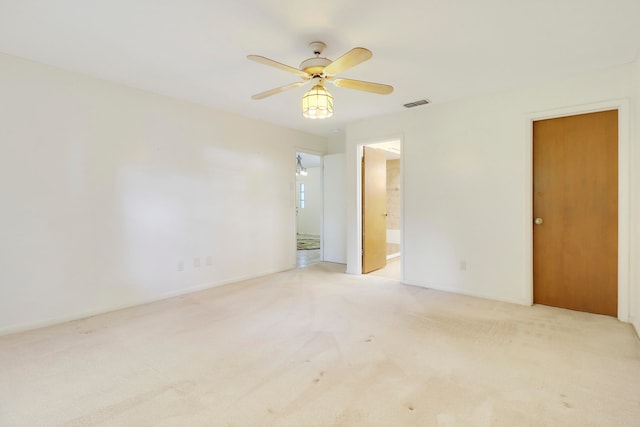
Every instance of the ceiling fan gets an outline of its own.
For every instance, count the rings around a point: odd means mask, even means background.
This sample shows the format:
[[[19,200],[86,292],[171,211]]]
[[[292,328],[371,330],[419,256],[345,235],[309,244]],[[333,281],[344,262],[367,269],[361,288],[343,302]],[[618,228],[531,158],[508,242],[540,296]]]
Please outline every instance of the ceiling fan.
[[[324,86],[325,82],[329,82],[338,87],[359,90],[379,94],[388,94],[393,91],[393,87],[388,85],[344,78],[336,78],[337,75],[371,58],[373,53],[369,50],[361,47],[354,48],[334,61],[320,56],[326,46],[324,42],[316,41],[308,45],[313,49],[314,57],[305,60],[301,63],[299,68],[289,66],[259,55],[247,55],[248,59],[298,75],[303,81],[293,83],[253,95],[251,99],[258,100],[295,88],[308,84],[313,83],[312,89],[303,95],[303,116],[310,118],[323,118],[330,117],[333,113],[333,98]]]

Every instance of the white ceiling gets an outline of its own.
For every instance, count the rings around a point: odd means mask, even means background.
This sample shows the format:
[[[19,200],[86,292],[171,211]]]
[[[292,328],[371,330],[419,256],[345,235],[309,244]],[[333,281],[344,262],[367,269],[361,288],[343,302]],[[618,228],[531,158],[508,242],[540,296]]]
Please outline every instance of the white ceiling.
[[[395,2],[384,0],[328,0],[322,1],[292,0],[0,0],[0,51],[214,107],[312,133],[327,135],[342,131],[349,122],[404,110],[402,104],[423,98],[439,103],[489,92],[500,91],[632,61],[640,47],[640,0],[403,0]],[[306,88],[299,88],[258,101],[251,100],[250,95],[297,81],[297,76],[247,60],[248,53],[262,55],[295,67],[312,55],[307,43],[318,39],[328,44],[323,56],[334,59],[356,46],[372,49],[374,58],[343,73],[345,77],[394,85],[395,91],[389,95],[378,95],[329,86],[335,101],[335,115],[329,119],[312,121],[301,117],[300,100]]]

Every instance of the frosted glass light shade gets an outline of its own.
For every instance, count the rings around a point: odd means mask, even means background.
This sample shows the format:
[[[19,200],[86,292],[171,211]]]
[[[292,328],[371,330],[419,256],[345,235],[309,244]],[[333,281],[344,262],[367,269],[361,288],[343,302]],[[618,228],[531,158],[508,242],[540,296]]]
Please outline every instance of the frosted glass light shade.
[[[333,96],[321,85],[319,84],[312,87],[312,89],[305,93],[302,99],[303,116],[312,119],[322,119],[330,117],[333,115]]]

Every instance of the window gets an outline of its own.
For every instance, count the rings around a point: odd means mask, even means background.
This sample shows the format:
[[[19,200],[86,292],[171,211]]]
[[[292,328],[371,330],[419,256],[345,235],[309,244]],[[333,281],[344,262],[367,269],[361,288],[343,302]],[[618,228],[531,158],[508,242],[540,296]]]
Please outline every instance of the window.
[[[299,207],[302,209],[306,208],[305,207],[305,185],[304,183],[300,183],[299,186]]]

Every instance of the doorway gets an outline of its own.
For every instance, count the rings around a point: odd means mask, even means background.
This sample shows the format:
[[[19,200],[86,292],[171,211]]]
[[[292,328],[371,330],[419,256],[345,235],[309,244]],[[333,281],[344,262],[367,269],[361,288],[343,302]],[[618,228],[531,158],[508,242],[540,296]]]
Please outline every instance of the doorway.
[[[401,280],[401,220],[402,216],[401,179],[401,142],[399,138],[387,141],[368,144],[362,146],[361,179],[361,187],[359,204],[361,211],[361,223],[362,273],[394,279]]]
[[[303,152],[296,152],[295,206],[296,210],[296,267],[303,267],[317,263],[322,260],[322,211],[323,189],[322,156]]]
[[[618,109],[533,121],[533,302],[536,303],[613,316],[618,316],[618,179],[619,175],[618,166]]]

